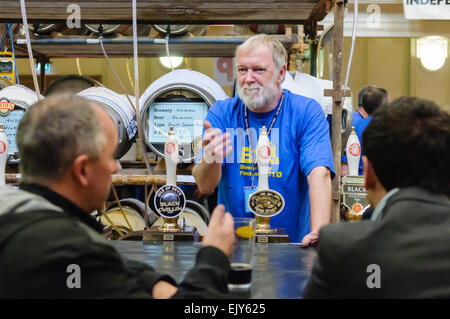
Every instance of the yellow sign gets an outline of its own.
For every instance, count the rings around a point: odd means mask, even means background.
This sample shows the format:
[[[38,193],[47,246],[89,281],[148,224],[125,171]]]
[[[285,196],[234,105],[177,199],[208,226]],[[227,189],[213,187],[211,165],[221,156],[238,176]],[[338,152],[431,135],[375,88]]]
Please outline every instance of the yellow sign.
[[[5,79],[14,84],[16,83],[14,57],[13,53],[9,51],[4,51],[0,52],[0,77],[4,78]]]

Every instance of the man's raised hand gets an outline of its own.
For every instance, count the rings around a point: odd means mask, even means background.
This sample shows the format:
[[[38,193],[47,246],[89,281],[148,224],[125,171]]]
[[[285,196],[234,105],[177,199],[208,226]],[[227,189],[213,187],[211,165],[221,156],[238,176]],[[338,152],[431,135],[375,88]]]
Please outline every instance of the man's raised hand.
[[[232,150],[230,138],[230,134],[228,133],[223,134],[221,130],[217,128],[213,128],[209,121],[206,120],[202,123],[205,129],[205,133],[202,140],[203,156],[203,161],[208,164],[215,163],[222,163],[224,159]]]

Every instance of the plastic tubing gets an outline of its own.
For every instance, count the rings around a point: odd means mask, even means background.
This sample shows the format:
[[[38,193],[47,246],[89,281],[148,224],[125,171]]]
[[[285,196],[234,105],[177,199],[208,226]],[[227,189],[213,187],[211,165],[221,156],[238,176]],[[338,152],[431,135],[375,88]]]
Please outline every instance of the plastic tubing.
[[[17,65],[15,53],[14,44],[13,38],[12,31],[9,24],[8,23],[9,35],[10,33],[10,38],[12,49],[14,61],[15,71],[16,79],[16,83],[19,84],[20,84],[20,82],[19,78]]]
[[[40,100],[41,96],[40,95],[40,91],[37,79],[36,68],[34,61],[33,54],[31,48],[30,38],[29,33],[27,20],[26,13],[25,0],[20,0],[21,9],[23,24],[25,31],[26,40],[28,53],[29,57],[30,65],[32,73],[34,85],[38,100]]]
[[[357,27],[358,7],[358,0],[354,0],[354,13],[353,26],[352,39],[352,43],[350,51],[349,59],[347,67],[347,70],[344,87],[344,92],[347,90],[352,60],[353,57],[354,47],[356,36]],[[342,104],[344,103],[345,95],[344,93]]]
[[[132,16],[133,22],[132,20],[133,30],[133,43],[134,65],[134,76],[135,102],[137,121],[139,138],[136,142],[141,144],[143,155],[144,160],[148,172],[150,175],[151,171],[150,164],[147,157],[146,146],[144,142],[144,137],[142,129],[140,112],[139,99],[139,77],[138,58],[137,27],[136,0],[132,0]]]

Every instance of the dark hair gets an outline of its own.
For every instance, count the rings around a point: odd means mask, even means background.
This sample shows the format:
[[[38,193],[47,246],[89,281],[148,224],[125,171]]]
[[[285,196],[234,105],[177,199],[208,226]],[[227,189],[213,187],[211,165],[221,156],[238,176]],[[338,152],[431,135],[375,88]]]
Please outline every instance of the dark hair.
[[[363,152],[372,163],[375,173],[383,186],[388,191],[397,187],[407,187],[414,186],[421,187],[434,193],[450,195],[450,114],[437,106],[434,102],[412,97],[403,97],[383,106],[374,114],[373,118],[363,133]]]
[[[97,116],[94,110],[95,103],[80,96],[68,94],[58,95],[48,97],[36,103],[29,108],[19,124],[16,138],[21,160],[20,167],[23,181],[32,182],[50,182],[58,180],[66,171],[76,156],[80,154],[85,154],[94,159],[100,155],[101,149],[106,141]]]
[[[372,115],[378,108],[388,102],[388,94],[385,89],[372,86],[365,87],[365,89],[361,99],[361,104],[368,115]]]
[[[362,98],[364,94],[366,91],[370,86],[366,86],[364,87],[359,91],[358,98],[358,106],[362,106]]]

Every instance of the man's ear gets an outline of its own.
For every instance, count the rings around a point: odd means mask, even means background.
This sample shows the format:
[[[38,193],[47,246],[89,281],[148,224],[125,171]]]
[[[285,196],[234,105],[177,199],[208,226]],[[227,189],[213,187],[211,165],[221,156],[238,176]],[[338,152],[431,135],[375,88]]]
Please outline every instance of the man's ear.
[[[277,84],[280,85],[282,85],[280,84],[284,81],[286,74],[286,65],[282,65],[284,66],[280,69],[277,79]]]
[[[369,159],[368,160],[367,156],[363,155],[362,157],[363,165],[363,172],[365,180],[365,188],[368,189],[374,189],[377,178],[374,171],[373,166]]]
[[[74,181],[84,187],[88,186],[88,169],[87,165],[89,164],[88,157],[87,155],[83,154],[77,156],[74,160],[72,164],[72,175],[74,179]]]

